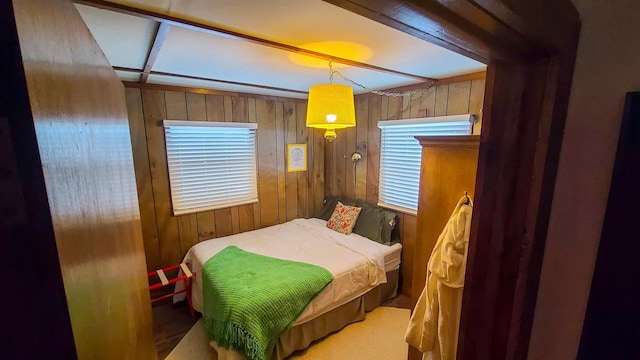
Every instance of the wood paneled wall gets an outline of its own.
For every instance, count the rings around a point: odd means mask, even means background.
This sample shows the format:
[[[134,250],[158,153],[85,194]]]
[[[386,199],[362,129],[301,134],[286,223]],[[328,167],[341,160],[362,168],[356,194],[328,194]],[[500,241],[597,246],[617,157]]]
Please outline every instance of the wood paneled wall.
[[[325,186],[327,195],[364,199],[371,204],[376,204],[378,200],[378,190],[380,155],[380,131],[376,123],[381,120],[388,120],[463,114],[471,113],[479,116],[479,122],[474,125],[474,134],[479,134],[481,126],[481,112],[484,95],[485,80],[474,75],[474,79],[455,82],[441,81],[441,85],[432,88],[422,96],[415,94],[411,100],[407,97],[391,97],[367,94],[356,96],[356,127],[337,131],[337,138],[326,145],[325,168]],[[402,276],[401,293],[411,295],[412,272],[416,233],[416,215],[399,213],[400,220],[399,225],[403,249],[401,270]],[[364,156],[354,167],[350,157],[355,150]]]
[[[180,262],[190,247],[201,241],[278,224],[300,217],[310,217],[321,208],[324,197],[324,152],[325,144],[322,131],[310,129],[305,126],[306,100],[241,95],[232,93],[213,92],[208,94],[133,88],[126,88],[126,96],[131,132],[147,265],[150,270]],[[258,203],[178,216],[172,214],[163,125],[163,119],[250,122],[258,122],[257,141],[258,185],[259,199]],[[288,143],[307,143],[309,171],[287,173],[285,149]]]

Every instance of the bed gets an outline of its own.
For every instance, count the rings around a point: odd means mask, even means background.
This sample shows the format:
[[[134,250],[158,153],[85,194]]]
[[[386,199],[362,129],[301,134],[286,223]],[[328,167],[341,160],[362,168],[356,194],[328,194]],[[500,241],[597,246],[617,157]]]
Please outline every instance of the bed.
[[[294,323],[292,327],[281,334],[271,355],[271,359],[282,359],[297,350],[306,348],[311,342],[338,330],[350,323],[364,319],[365,313],[397,294],[400,259],[402,247],[400,243],[384,244],[355,233],[344,235],[328,228],[326,220],[319,218],[297,219],[281,224],[244,233],[204,241],[192,247],[186,255],[183,261],[188,262],[196,273],[200,275],[204,263],[222,250],[230,246],[234,246],[249,252],[266,256],[316,265],[328,270],[333,276],[333,280],[311,301]],[[196,277],[193,283],[192,298],[194,309],[203,313],[203,283],[201,275]],[[220,360],[232,360],[245,358],[236,351],[223,348],[212,342]]]

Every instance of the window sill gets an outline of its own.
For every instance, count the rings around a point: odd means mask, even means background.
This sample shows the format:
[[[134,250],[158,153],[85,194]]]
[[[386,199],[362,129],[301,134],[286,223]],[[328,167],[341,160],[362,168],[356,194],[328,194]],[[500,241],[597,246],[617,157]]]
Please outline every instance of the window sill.
[[[379,202],[378,201],[377,206],[391,210],[402,213],[408,215],[418,216],[417,215],[417,211],[412,209],[402,207]]]

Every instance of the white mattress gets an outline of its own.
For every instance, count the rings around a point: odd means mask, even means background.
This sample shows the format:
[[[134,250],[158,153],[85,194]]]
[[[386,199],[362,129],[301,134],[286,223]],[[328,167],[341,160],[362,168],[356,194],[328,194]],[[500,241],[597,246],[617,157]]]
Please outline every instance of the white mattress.
[[[385,265],[385,271],[388,272],[399,269],[401,261],[401,255],[402,247],[400,243],[397,243],[387,247],[385,251],[384,261]]]
[[[234,245],[244,250],[272,257],[315,264],[324,268],[331,272],[335,278],[305,309],[294,325],[306,322],[362,295],[378,285],[386,282],[386,272],[398,269],[400,262],[401,244],[395,244],[391,246],[383,245],[356,234],[344,235],[327,228],[324,220],[312,218],[310,219],[296,219],[286,223],[257,230],[201,242],[190,249],[182,261],[190,263],[192,270],[198,274],[193,282],[192,299],[194,308],[201,312],[203,307],[201,273],[202,265],[211,257],[229,245]],[[177,286],[177,291],[182,286],[181,281]],[[182,300],[176,296],[175,301]]]

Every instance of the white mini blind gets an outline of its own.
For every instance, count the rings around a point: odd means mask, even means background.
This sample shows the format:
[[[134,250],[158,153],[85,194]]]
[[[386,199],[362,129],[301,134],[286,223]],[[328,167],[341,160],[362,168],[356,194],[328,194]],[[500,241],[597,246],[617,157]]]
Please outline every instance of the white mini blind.
[[[255,140],[257,124],[247,123],[189,121],[164,120],[164,125],[173,212],[176,215],[258,202],[256,167],[256,145]]]
[[[472,115],[461,115],[399,120],[378,121],[378,126],[381,130],[381,144],[379,178],[379,194],[378,205],[411,213],[417,213],[418,204],[421,158],[421,146],[414,136],[437,135],[470,135],[472,130]]]

